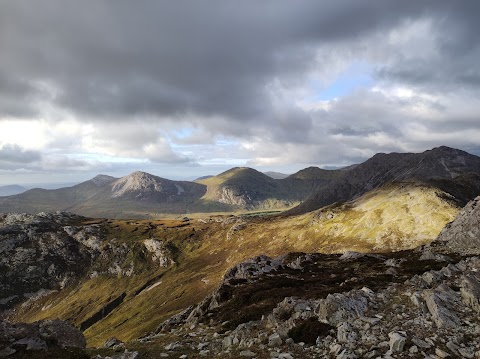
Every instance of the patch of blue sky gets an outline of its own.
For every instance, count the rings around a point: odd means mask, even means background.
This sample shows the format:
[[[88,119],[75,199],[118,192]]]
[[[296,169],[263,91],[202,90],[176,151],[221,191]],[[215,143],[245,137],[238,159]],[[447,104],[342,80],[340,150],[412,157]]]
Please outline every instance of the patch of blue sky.
[[[369,88],[373,86],[375,82],[372,76],[372,66],[365,63],[358,63],[353,63],[332,82],[326,85],[321,83],[318,81],[312,81],[311,85],[314,95],[308,100],[313,101],[326,101],[345,96],[361,88]]]
[[[174,136],[181,139],[189,137],[193,135],[195,131],[195,129],[190,127],[181,127],[172,131],[171,131]]]

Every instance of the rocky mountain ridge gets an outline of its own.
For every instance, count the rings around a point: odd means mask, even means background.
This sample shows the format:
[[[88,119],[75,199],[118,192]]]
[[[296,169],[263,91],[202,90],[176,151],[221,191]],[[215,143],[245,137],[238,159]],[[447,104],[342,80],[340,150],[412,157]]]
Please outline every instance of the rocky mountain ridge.
[[[403,153],[377,154],[365,162],[344,170],[344,176],[318,189],[300,205],[288,212],[292,214],[306,213],[332,203],[347,201],[357,197],[373,189],[392,182],[421,183],[428,185],[433,185],[459,198],[462,207],[470,200],[480,193],[480,157],[452,148],[442,146],[420,153]],[[474,193],[470,197],[464,193]]]
[[[233,168],[218,175],[193,182],[185,181],[174,181],[142,172],[135,172],[119,179],[102,175],[77,185],[56,190],[33,189],[18,195],[0,198],[0,211],[36,213],[43,211],[68,211],[87,216],[111,218],[154,218],[161,214],[177,214],[248,211],[283,210],[295,207],[285,214],[300,214],[309,212],[334,203],[350,201],[374,189],[393,183],[410,183],[436,187],[455,199],[458,206],[462,206],[480,192],[480,158],[462,151],[446,147],[441,147],[420,153],[401,153],[379,154],[360,164],[337,170],[326,170],[315,167],[306,168],[285,178],[275,179],[253,169],[244,167]]]

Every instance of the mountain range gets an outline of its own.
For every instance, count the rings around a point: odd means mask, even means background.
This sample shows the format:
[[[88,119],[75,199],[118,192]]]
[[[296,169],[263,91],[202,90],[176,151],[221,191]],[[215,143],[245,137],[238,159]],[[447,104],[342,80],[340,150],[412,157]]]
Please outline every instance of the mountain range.
[[[290,210],[286,214],[300,214],[309,212],[337,202],[348,202],[372,190],[393,183],[418,184],[443,190],[458,206],[462,206],[480,191],[480,158],[463,151],[442,146],[422,153],[403,153],[377,154],[365,162],[342,169],[328,170],[310,167],[288,176],[271,176],[247,167],[236,167],[215,176],[210,176],[193,181],[174,181],[142,172],[135,172],[121,178],[99,175],[92,179],[74,186],[54,190],[34,189],[16,195],[0,198],[0,211],[35,213],[43,211],[67,211],[91,217],[122,218],[153,218],[166,214],[178,214],[250,211]]]

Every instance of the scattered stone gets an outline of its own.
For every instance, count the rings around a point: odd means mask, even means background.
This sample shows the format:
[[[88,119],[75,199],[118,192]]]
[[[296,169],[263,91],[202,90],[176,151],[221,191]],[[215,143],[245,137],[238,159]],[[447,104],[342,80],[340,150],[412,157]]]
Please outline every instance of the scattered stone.
[[[440,358],[445,358],[450,357],[450,354],[438,348],[435,349],[435,354]]]
[[[461,321],[457,315],[447,307],[450,299],[448,293],[442,290],[425,290],[422,295],[426,303],[433,320],[438,328],[455,328],[461,325]]]
[[[126,349],[125,352],[118,356],[117,357],[116,355],[114,359],[139,359],[140,355],[139,353],[135,351],[133,352],[128,352]]]
[[[273,333],[275,334],[270,335],[268,339],[268,345],[271,347],[277,347],[281,345],[283,341],[278,333]]]
[[[249,350],[245,350],[240,352],[240,356],[245,357],[247,357],[251,358],[256,356],[257,355],[253,352]]]
[[[460,290],[462,298],[465,304],[480,314],[480,279],[473,275],[464,276],[462,280]]]
[[[427,349],[431,347],[431,344],[430,344],[423,340],[419,338],[415,337],[412,338],[412,343],[413,343],[418,347],[423,349]]]
[[[112,348],[119,345],[124,344],[123,342],[114,337],[111,338],[106,340],[104,344],[104,348]]]
[[[462,357],[467,358],[474,358],[475,356],[475,349],[471,348],[460,348],[459,347],[458,352]],[[476,356],[479,357],[480,357],[480,356]]]
[[[406,337],[397,332],[393,332],[389,333],[390,342],[389,343],[391,352],[402,352],[406,341]]]
[[[181,343],[177,342],[174,342],[169,344],[164,347],[166,351],[172,351],[182,347]]]

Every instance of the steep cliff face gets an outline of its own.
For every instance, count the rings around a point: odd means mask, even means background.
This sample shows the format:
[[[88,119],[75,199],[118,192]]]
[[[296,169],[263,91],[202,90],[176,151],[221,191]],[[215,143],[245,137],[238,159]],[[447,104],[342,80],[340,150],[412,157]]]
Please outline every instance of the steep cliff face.
[[[464,255],[480,255],[480,195],[467,204],[459,213],[453,222],[449,223],[441,232],[436,240],[431,245],[438,250],[449,251]]]
[[[52,293],[66,288],[80,279],[104,276],[131,277],[146,268],[168,267],[174,263],[171,252],[158,240],[147,237],[142,244],[126,243],[108,235],[104,221],[90,221],[86,218],[68,213],[58,212],[53,214],[41,213],[37,215],[15,214],[0,214],[0,309],[8,309],[19,303],[37,300]]]
[[[42,213],[38,215],[4,214],[0,216],[0,291],[3,295],[0,299],[0,306],[7,307],[28,297],[40,296],[54,290],[63,288],[76,279],[82,276],[98,254],[98,247],[96,243],[100,235],[100,228],[96,226],[87,226],[75,231],[72,224],[81,220],[81,217],[66,213],[46,214]]]

